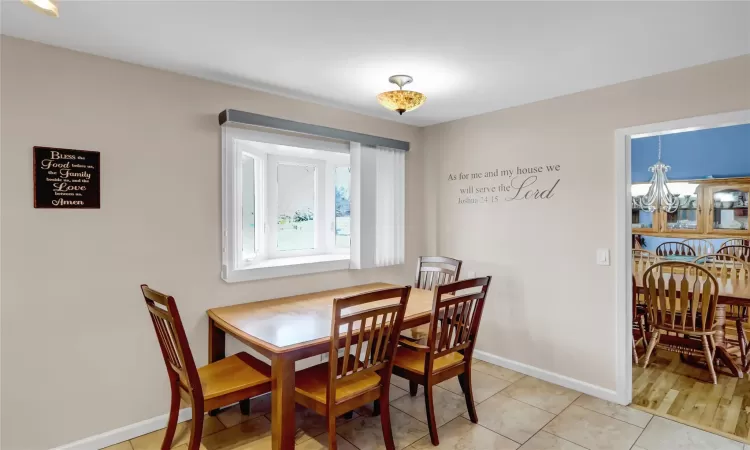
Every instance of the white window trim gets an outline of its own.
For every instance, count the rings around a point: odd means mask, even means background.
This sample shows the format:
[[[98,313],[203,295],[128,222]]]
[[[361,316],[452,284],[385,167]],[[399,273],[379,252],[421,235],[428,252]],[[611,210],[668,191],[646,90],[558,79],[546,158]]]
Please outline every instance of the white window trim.
[[[335,224],[335,194],[332,188],[334,167],[349,165],[349,143],[332,142],[223,126],[222,131],[222,258],[221,278],[228,282],[238,282],[349,269],[350,256],[348,251],[335,250],[335,236],[325,232],[331,223]],[[325,246],[330,251],[298,252],[279,258],[279,254],[265,247],[267,239],[258,239],[260,225],[266,230],[272,229],[265,214],[264,198],[268,198],[270,207],[271,200],[269,195],[262,195],[259,190],[266,190],[271,183],[264,176],[269,168],[268,161],[262,153],[253,151],[239,141],[252,141],[329,151],[330,155],[326,159],[326,163],[319,166],[320,176],[327,184],[324,190],[318,188],[320,206],[315,209],[324,212],[325,220],[317,226],[316,239],[326,239]],[[256,196],[255,213],[258,260],[249,263],[244,260],[242,253],[241,179],[242,153],[248,153],[256,160],[255,169]],[[325,198],[330,186],[332,194],[331,199]],[[282,160],[287,161],[296,158],[284,156]],[[274,161],[275,156],[267,155]],[[304,157],[296,159],[304,162]],[[269,209],[269,217],[274,217]]]

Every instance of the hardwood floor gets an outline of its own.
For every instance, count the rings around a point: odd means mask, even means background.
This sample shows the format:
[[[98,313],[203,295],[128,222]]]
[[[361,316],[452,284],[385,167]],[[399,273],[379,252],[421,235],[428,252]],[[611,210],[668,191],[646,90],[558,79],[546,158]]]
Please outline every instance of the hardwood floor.
[[[704,430],[734,438],[738,437],[750,444],[750,381],[747,376],[741,379],[729,376],[726,369],[718,369],[718,384],[712,385],[710,375],[702,360],[696,359],[689,363],[680,361],[679,354],[661,350],[652,357],[648,369],[633,365],[633,406],[653,414],[669,418]]]

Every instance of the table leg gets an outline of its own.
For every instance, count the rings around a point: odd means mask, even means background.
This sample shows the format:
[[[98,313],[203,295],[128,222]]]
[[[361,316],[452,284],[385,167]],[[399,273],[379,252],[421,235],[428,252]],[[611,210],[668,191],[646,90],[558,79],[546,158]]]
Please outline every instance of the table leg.
[[[725,347],[724,343],[726,320],[726,305],[717,305],[716,312],[716,321],[718,330],[714,337],[716,348],[716,356],[721,362],[725,366],[731,371],[733,376],[740,378],[743,378],[743,371],[739,368],[734,360]]]
[[[295,446],[295,433],[296,429],[295,416],[295,362],[281,355],[272,356],[272,406],[271,410],[272,450],[293,450]]]
[[[226,342],[224,330],[217,327],[213,319],[209,318],[208,333],[209,331],[208,342],[208,351],[209,349],[208,360],[211,363],[225,358],[225,346]],[[209,411],[209,415],[215,416],[219,413],[220,409],[216,409]]]

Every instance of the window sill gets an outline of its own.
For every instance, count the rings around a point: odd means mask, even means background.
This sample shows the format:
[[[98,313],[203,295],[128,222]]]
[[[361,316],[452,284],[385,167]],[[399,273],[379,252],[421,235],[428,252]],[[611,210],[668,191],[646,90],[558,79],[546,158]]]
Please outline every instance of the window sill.
[[[283,258],[267,260],[246,266],[232,271],[222,270],[222,279],[229,283],[267,279],[332,271],[349,269],[350,263],[350,254],[328,254],[323,255]]]

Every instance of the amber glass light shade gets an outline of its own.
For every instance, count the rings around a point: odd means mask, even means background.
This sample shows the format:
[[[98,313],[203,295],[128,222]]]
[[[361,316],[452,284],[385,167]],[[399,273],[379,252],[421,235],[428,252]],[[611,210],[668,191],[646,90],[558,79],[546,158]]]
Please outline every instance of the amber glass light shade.
[[[398,112],[399,114],[416,109],[426,101],[426,96],[423,94],[418,92],[405,90],[396,90],[381,93],[377,97],[377,99],[382,106],[390,110]]]
[[[33,8],[47,15],[55,17],[59,17],[58,7],[55,0],[22,0],[23,3],[28,5]]]

